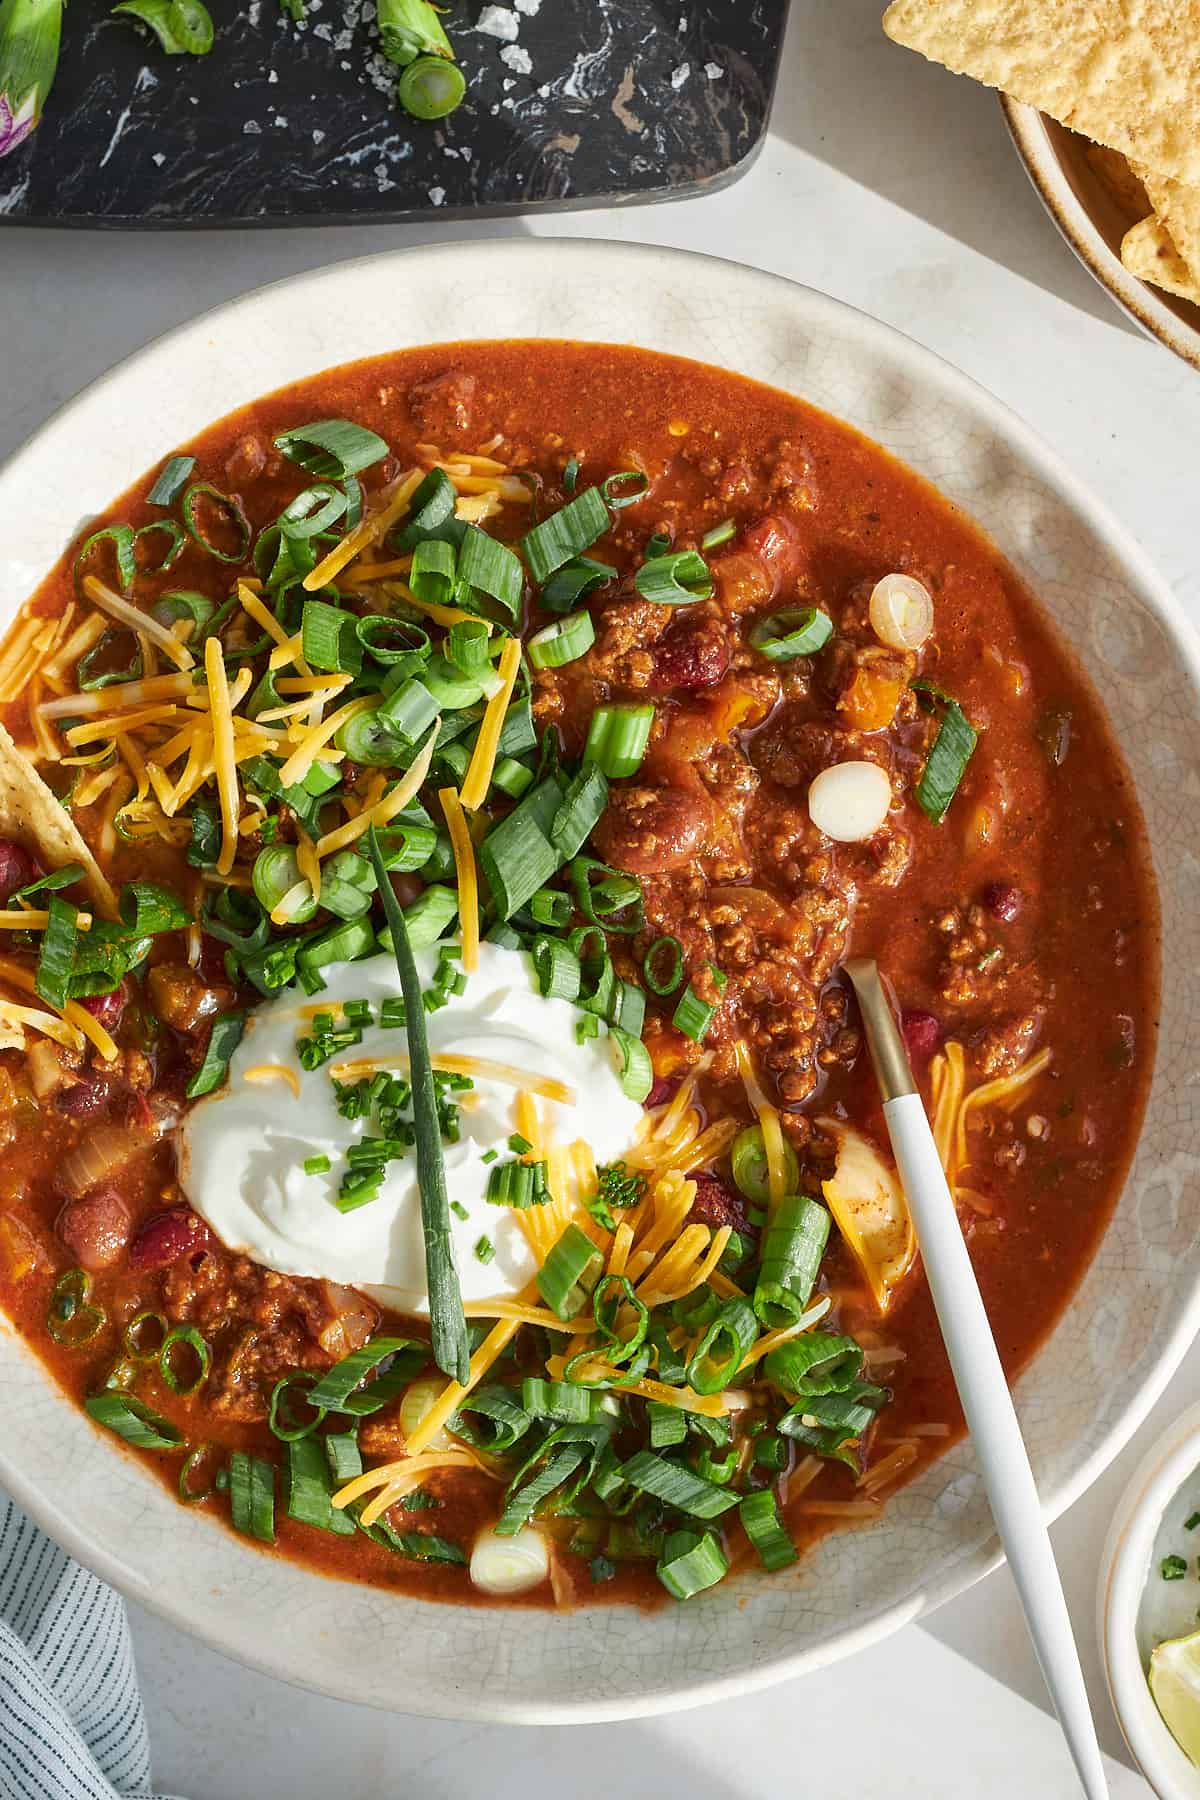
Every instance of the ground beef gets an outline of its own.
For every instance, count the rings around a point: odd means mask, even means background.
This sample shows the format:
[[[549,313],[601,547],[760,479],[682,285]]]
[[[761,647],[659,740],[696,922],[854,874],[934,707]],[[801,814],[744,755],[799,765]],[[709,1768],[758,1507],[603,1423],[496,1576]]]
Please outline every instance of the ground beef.
[[[467,433],[471,429],[478,379],[468,371],[453,369],[411,387],[408,396],[409,408],[416,427],[425,438],[436,444],[450,437]]]

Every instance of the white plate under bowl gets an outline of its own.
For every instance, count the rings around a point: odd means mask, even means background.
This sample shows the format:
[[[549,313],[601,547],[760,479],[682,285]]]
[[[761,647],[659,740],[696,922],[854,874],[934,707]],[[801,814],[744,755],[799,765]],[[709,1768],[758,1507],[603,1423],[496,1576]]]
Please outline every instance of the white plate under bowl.
[[[1000,99],[1011,136],[1032,183],[1054,223],[1084,266],[1141,328],[1195,368],[1200,369],[1200,308],[1130,274],[1120,259],[1120,244],[1127,230],[1150,211],[1148,204],[1132,212],[1100,177],[1089,158],[1089,141],[1032,107],[1002,94]]]
[[[238,404],[338,362],[427,342],[506,335],[624,342],[694,357],[772,383],[846,419],[922,472],[986,528],[1040,596],[1107,701],[1146,810],[1163,902],[1167,970],[1158,1063],[1141,1151],[1094,1263],[1049,1343],[1017,1386],[1020,1411],[1047,1512],[1059,1514],[1119,1450],[1162,1389],[1200,1322],[1200,1193],[1195,1152],[1200,1001],[1200,862],[1189,810],[1197,790],[1200,699],[1196,647],[1170,596],[1131,540],[1015,416],[960,374],[894,331],[817,293],[748,269],[675,251],[582,242],[508,242],[390,253],[289,280],[219,309],[138,354],[64,409],[0,474],[0,623],[5,623],[66,545],[83,514],[99,511],[154,462]],[[749,1574],[691,1602],[649,1615],[610,1606],[563,1615],[436,1606],[317,1576],[254,1549],[174,1498],[64,1400],[9,1329],[0,1332],[0,1480],[55,1538],[131,1597],[249,1665],[332,1695],[414,1713],[533,1722],[606,1719],[694,1705],[797,1674],[876,1640],[968,1586],[998,1557],[970,1446],[959,1445],[894,1498],[880,1523],[829,1538],[794,1571],[766,1579]]]

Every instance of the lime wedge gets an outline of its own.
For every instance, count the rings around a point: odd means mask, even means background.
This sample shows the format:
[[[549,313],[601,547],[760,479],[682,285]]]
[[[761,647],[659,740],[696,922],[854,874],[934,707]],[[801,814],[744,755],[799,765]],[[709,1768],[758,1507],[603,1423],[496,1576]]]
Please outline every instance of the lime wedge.
[[[1184,1636],[1164,1641],[1153,1650],[1150,1662],[1149,1681],[1150,1691],[1161,1716],[1179,1745],[1192,1763],[1200,1768],[1200,1630]]]

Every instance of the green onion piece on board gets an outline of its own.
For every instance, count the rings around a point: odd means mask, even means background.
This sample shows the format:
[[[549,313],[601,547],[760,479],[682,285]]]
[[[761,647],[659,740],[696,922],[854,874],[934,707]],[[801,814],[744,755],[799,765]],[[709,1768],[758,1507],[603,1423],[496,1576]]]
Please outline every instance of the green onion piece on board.
[[[385,912],[405,1004],[412,1101],[434,1360],[443,1373],[464,1384],[469,1376],[469,1356],[466,1321],[451,1249],[450,1217],[439,1117],[430,1058],[420,978],[413,957],[404,916],[387,875],[377,832],[373,824],[366,835]]]
[[[388,455],[388,444],[375,433],[350,421],[334,419],[315,422],[283,432],[274,439],[275,448],[317,480],[343,481],[382,460]]]
[[[183,1435],[176,1427],[129,1394],[108,1390],[84,1399],[84,1410],[96,1421],[135,1447],[154,1450],[176,1450],[184,1443]]]
[[[610,779],[626,778],[638,772],[644,757],[656,711],[652,704],[602,706],[596,709],[590,721],[584,755],[586,761],[593,763]]]
[[[747,1495],[739,1502],[740,1521],[764,1568],[770,1572],[781,1569],[798,1560],[795,1547],[782,1524],[774,1492],[769,1487]]]
[[[743,1195],[756,1205],[766,1206],[770,1200],[768,1161],[761,1127],[756,1124],[744,1128],[734,1140],[731,1150],[731,1168],[735,1184]],[[799,1162],[792,1147],[785,1138],[782,1143],[785,1172],[785,1191],[795,1192],[799,1181]]]
[[[755,623],[750,632],[750,644],[772,661],[785,661],[814,654],[826,644],[833,634],[833,623],[824,612],[812,607],[785,609]]]
[[[211,17],[201,0],[123,0],[111,9],[113,14],[132,16],[151,29],[165,53],[172,56],[187,54],[201,56],[210,53],[214,40],[214,29]]]
[[[536,1278],[539,1293],[547,1306],[562,1321],[573,1318],[582,1308],[598,1281],[603,1268],[603,1256],[591,1239],[572,1222],[565,1229],[550,1251]]]
[[[528,640],[526,648],[530,664],[535,668],[560,667],[577,660],[585,654],[595,641],[595,633],[590,613],[580,610],[560,618],[538,631]]]
[[[643,598],[658,604],[674,605],[687,604],[711,597],[714,586],[711,572],[703,557],[692,549],[654,557],[644,562],[635,574],[635,586]]]
[[[274,1465],[265,1459],[236,1450],[229,1460],[229,1493],[232,1523],[236,1529],[263,1542],[275,1543],[274,1504]]]
[[[760,1269],[753,1297],[754,1309],[761,1323],[768,1329],[783,1328],[796,1322],[810,1299],[830,1231],[830,1217],[825,1208],[806,1195],[784,1195],[764,1231]]]

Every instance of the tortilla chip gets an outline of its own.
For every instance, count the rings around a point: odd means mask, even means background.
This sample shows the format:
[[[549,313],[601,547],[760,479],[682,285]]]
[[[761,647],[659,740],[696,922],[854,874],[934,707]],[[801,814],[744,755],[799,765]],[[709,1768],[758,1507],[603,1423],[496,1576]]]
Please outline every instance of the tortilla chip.
[[[1155,169],[1138,165],[1136,171],[1146,188],[1152,207],[1169,234],[1175,248],[1194,280],[1200,281],[1200,185],[1187,184],[1163,175]]]
[[[938,63],[1004,91],[1079,132],[1187,183],[1200,184],[1200,0],[1031,0],[892,0],[883,21],[887,35]]]
[[[85,871],[84,883],[96,908],[107,917],[117,917],[117,897],[64,806],[40,777],[34,767],[15,744],[6,730],[0,725],[0,834],[21,843],[52,869],[74,862],[81,864]]]
[[[1200,285],[1193,279],[1170,234],[1157,215],[1151,214],[1129,230],[1122,241],[1120,251],[1122,263],[1131,274],[1193,304],[1200,305]]]

